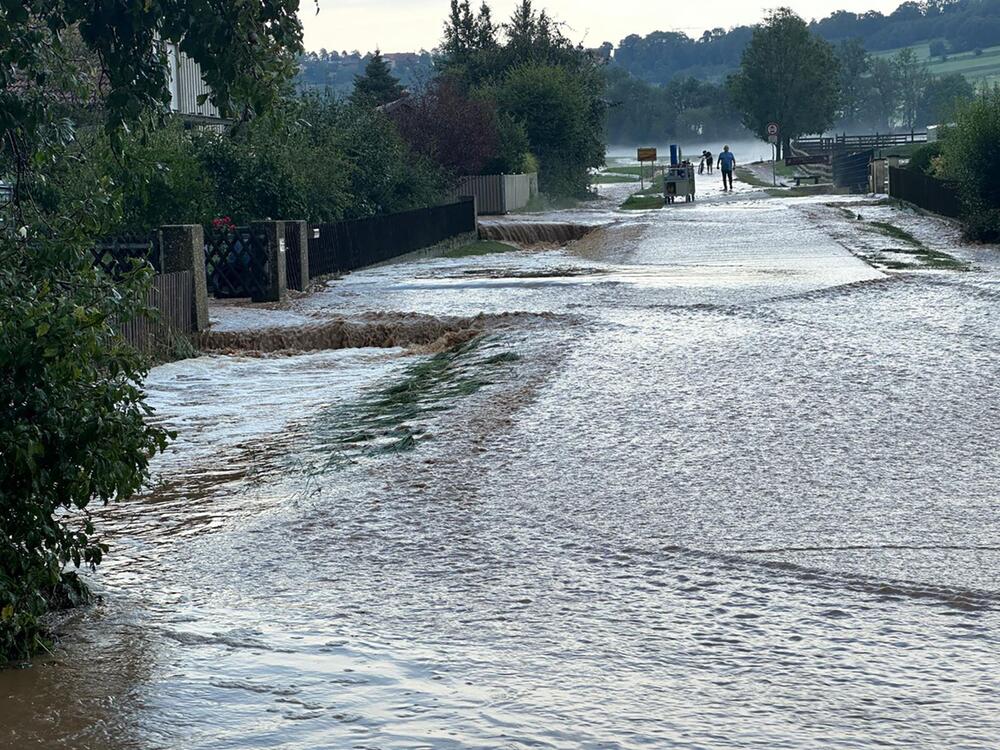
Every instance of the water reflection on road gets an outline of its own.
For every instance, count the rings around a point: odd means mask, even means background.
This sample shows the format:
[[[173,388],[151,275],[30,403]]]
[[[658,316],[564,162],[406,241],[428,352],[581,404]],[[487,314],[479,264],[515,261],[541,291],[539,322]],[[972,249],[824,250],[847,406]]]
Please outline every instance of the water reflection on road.
[[[882,274],[854,257],[814,219],[822,204],[760,200],[746,190],[724,199],[706,190],[696,205],[626,216],[603,207],[583,213],[603,228],[567,248],[391,265],[354,275],[297,304],[308,319],[388,310],[449,315],[527,312],[489,330],[478,353],[414,370],[432,355],[369,349],[269,358],[204,358],[157,369],[149,381],[150,397],[181,438],[157,464],[155,490],[103,514],[115,551],[95,580],[106,602],[68,616],[57,655],[29,670],[0,672],[0,745],[14,747],[133,748],[289,748],[992,747],[1000,733],[1000,533],[1000,277],[994,265],[963,273]],[[413,450],[381,450],[370,435],[352,436],[347,460],[321,461],[359,403],[387,435],[405,418]],[[448,395],[425,408],[410,408],[426,382]]]

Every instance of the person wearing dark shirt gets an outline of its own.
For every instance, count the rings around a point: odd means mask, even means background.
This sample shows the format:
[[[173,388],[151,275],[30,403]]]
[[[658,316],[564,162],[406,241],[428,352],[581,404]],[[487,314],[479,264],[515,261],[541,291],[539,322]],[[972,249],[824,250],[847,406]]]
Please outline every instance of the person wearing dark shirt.
[[[714,161],[712,152],[706,150],[705,153],[706,165],[708,173],[711,174],[713,173],[713,167]]]
[[[719,155],[718,161],[720,169],[722,173],[724,191],[728,190],[733,191],[733,173],[736,161],[734,156],[730,150],[727,144]]]

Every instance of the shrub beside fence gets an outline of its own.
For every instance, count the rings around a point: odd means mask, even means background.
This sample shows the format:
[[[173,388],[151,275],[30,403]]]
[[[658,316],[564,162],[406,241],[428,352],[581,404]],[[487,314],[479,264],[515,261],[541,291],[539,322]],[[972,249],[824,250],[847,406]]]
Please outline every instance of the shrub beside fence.
[[[956,183],[938,179],[916,171],[889,166],[889,195],[935,213],[952,218],[960,218],[962,214],[962,207]]]
[[[314,276],[352,271],[435,245],[458,236],[475,232],[477,227],[475,198],[465,197],[448,204],[392,214],[327,224],[311,225],[308,234],[308,259],[310,274]]]

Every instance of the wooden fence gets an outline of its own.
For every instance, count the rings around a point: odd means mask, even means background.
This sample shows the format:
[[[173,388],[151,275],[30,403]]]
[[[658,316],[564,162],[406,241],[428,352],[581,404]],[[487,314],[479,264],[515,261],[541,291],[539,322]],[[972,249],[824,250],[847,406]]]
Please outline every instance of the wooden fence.
[[[929,211],[952,218],[960,218],[962,214],[962,206],[956,184],[929,176],[918,171],[889,166],[889,196],[908,202]]]
[[[458,236],[475,232],[477,227],[475,198],[467,197],[448,204],[398,213],[327,224],[310,225],[308,236],[308,259],[311,276],[352,271],[435,245]]]
[[[911,132],[892,134],[880,133],[860,135],[848,135],[844,134],[830,137],[802,138],[795,140],[792,144],[794,149],[811,155],[829,153],[858,151],[871,149],[878,150],[915,143],[927,143],[927,132]]]
[[[153,317],[139,316],[121,325],[121,334],[126,341],[137,348],[149,353],[169,348],[176,336],[189,334],[194,328],[192,317],[193,301],[193,278],[191,270],[155,275],[145,304],[153,313]]]

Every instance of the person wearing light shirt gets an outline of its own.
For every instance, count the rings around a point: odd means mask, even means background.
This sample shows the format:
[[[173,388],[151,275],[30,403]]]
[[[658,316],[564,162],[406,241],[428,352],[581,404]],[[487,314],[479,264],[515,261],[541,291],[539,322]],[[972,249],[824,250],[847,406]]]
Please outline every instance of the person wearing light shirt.
[[[722,174],[724,190],[732,191],[733,187],[733,173],[735,166],[736,160],[728,145],[726,145],[718,157],[718,164]]]

